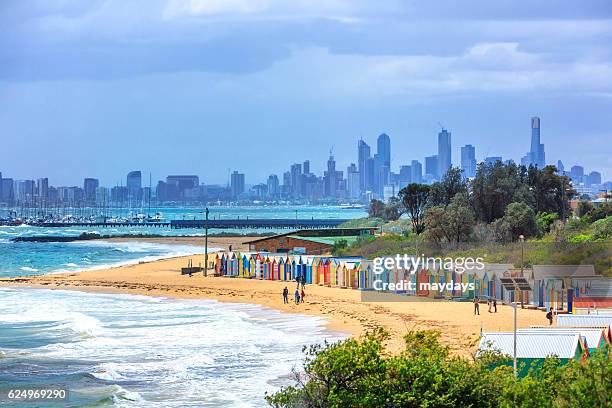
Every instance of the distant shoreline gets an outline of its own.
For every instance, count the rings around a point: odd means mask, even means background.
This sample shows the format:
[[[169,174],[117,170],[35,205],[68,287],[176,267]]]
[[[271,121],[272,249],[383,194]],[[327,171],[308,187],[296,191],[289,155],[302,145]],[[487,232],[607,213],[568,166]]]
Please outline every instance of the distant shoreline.
[[[198,238],[203,240],[205,237],[198,235],[174,235],[152,234],[102,234],[85,232],[76,236],[48,235],[43,235],[20,237],[15,237],[10,239],[11,242],[68,242],[83,241],[106,240],[139,240],[162,239],[167,240],[175,238],[182,239],[180,238],[191,239]],[[246,235],[235,233],[223,233],[217,233],[209,234],[209,238],[218,238],[222,237],[231,238],[238,238],[242,237],[246,239],[253,237],[260,237],[273,235],[273,233],[250,233]]]

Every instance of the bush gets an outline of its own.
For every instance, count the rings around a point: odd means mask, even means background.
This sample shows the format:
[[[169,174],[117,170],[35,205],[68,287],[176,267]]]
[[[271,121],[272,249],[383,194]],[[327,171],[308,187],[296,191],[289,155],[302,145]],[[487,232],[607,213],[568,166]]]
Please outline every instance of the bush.
[[[612,238],[612,216],[609,216],[604,219],[599,220],[593,223],[593,238],[599,240],[604,240]]]
[[[508,357],[485,354],[470,360],[450,355],[449,349],[439,343],[440,332],[427,330],[409,333],[405,338],[406,349],[399,355],[384,354],[383,345],[388,336],[383,330],[378,329],[358,339],[351,338],[341,342],[308,347],[302,372],[294,371],[295,385],[283,388],[278,393],[265,396],[268,403],[274,407],[450,407],[608,407],[612,405],[612,360],[607,352],[596,352],[585,362],[571,362],[564,366],[557,358],[546,359],[540,368],[532,369],[516,381],[509,366],[497,364]]]

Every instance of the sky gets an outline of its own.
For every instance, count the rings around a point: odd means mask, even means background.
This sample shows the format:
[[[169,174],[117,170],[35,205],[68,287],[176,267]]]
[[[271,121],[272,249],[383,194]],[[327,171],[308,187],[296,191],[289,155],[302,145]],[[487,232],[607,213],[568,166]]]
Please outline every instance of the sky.
[[[230,169],[246,173],[246,184],[262,183],[272,172],[280,176],[293,163],[310,159],[312,172],[322,173],[331,149],[341,170],[357,159],[357,142],[361,137],[373,147],[382,131],[391,137],[392,171],[437,152],[437,135],[442,125],[452,133],[453,163],[459,165],[461,145],[475,144],[477,160],[492,155],[518,161],[530,147],[530,116],[541,117],[541,135],[549,164],[561,159],[567,169],[576,164],[602,172],[604,180],[612,180],[612,1],[499,0],[461,1],[279,0],[44,0],[3,0],[0,4],[0,173],[16,179],[48,177],[51,185],[81,185],[84,177],[98,177],[105,186],[121,182],[129,170],[139,169],[158,180],[169,174],[197,174],[203,183],[226,183]]]

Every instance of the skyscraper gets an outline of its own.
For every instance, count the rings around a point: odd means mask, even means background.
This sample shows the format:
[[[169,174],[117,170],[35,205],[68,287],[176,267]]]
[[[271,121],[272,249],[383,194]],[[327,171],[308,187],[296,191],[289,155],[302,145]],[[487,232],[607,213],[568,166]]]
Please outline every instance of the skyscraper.
[[[348,197],[352,199],[356,199],[360,198],[360,175],[355,164],[351,162],[351,165],[347,169],[347,181]]]
[[[390,167],[391,150],[390,138],[387,134],[383,133],[377,138],[377,153],[381,161],[381,164],[385,166]]]
[[[532,160],[534,165],[541,169],[545,167],[545,160],[544,145],[540,143],[540,117],[532,117],[531,120],[532,135],[531,136],[531,150]]]
[[[291,178],[292,196],[296,198],[301,197],[302,193],[302,166],[299,162],[291,165],[290,170],[291,174]]]
[[[426,175],[429,175],[435,179],[440,179],[438,171],[439,169],[438,162],[438,158],[437,154],[432,156],[427,156],[425,159],[425,171]]]
[[[576,183],[581,183],[583,180],[584,173],[584,169],[582,166],[576,165],[571,167],[570,172],[570,176],[572,180]]]
[[[564,175],[565,173],[565,169],[562,161],[560,160],[558,160],[557,163],[557,170],[560,175]]]
[[[422,167],[421,163],[417,160],[413,160],[412,159],[410,169],[411,167],[411,182],[414,183],[422,183]]]
[[[277,175],[273,174],[268,177],[267,182],[267,192],[269,197],[272,198],[278,198],[280,191],[279,183],[279,179]]]
[[[232,198],[238,198],[245,190],[245,175],[242,173],[237,172],[239,171],[234,171],[231,175],[230,182],[230,186],[231,194]]]
[[[446,130],[447,129],[442,128],[438,135],[438,177],[441,178],[443,177],[451,166],[452,162],[451,151],[451,133]]]
[[[131,202],[139,201],[142,197],[141,193],[142,187],[142,176],[141,171],[130,171],[127,176],[126,185],[128,193],[128,200]]]
[[[307,160],[303,162],[303,174],[309,174],[310,172],[310,162],[311,161]]]
[[[99,180],[94,178],[85,178],[84,181],[83,187],[85,198],[86,203],[95,203],[96,199],[96,190],[99,186]]]
[[[521,160],[521,164],[528,166],[535,166],[541,169],[545,167],[545,157],[544,144],[540,143],[540,117],[531,117],[531,141],[530,150]]]
[[[494,165],[499,161],[499,162],[503,162],[502,157],[500,156],[489,156],[484,159],[484,162],[489,165],[493,166]]]
[[[399,179],[399,184],[401,188],[413,182],[412,179],[412,167],[409,165],[403,165],[399,167],[401,168],[400,169],[398,177]]]
[[[384,186],[388,185],[390,181],[390,168],[391,164],[390,161],[391,153],[390,138],[387,134],[383,133],[377,138],[377,151],[374,162],[375,167],[374,172],[374,177],[375,189],[380,197],[383,197]]]
[[[461,168],[463,171],[463,176],[467,178],[475,176],[476,172],[476,167],[477,165],[475,157],[475,147],[469,144],[461,147]]]
[[[48,178],[39,178],[37,181],[37,190],[38,190],[37,194],[39,199],[43,202],[47,201],[49,193],[49,185]]]
[[[358,170],[360,177],[360,191],[363,192],[371,188],[368,184],[367,177],[366,164],[367,160],[371,158],[371,153],[370,146],[361,139],[358,142]]]
[[[324,174],[325,192],[325,196],[330,197],[336,197],[337,179],[337,173],[335,167],[335,160],[332,152],[330,150],[330,155],[327,164],[327,169]]]

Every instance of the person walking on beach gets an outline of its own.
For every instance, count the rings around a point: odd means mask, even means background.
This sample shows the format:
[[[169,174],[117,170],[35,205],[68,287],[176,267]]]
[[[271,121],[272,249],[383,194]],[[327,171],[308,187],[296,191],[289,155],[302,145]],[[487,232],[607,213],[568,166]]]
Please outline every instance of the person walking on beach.
[[[305,294],[304,290],[303,286],[300,294],[300,302],[303,303],[304,303]]]
[[[490,313],[492,313],[492,303],[491,299],[487,299],[488,311]]]
[[[494,314],[495,313],[497,313],[497,303],[495,298],[493,301]]]
[[[288,304],[289,303],[288,300],[288,289],[286,286],[283,290],[283,296],[284,304]]]
[[[300,294],[298,288],[296,287],[294,294],[295,299],[295,303],[298,304],[299,304],[300,300]]]
[[[553,323],[553,308],[551,307],[549,311],[546,315],[546,317],[548,320],[549,321],[549,325],[552,325]]]
[[[479,310],[479,302],[478,298],[474,298],[474,302],[473,300],[474,306],[474,315],[480,315]]]

